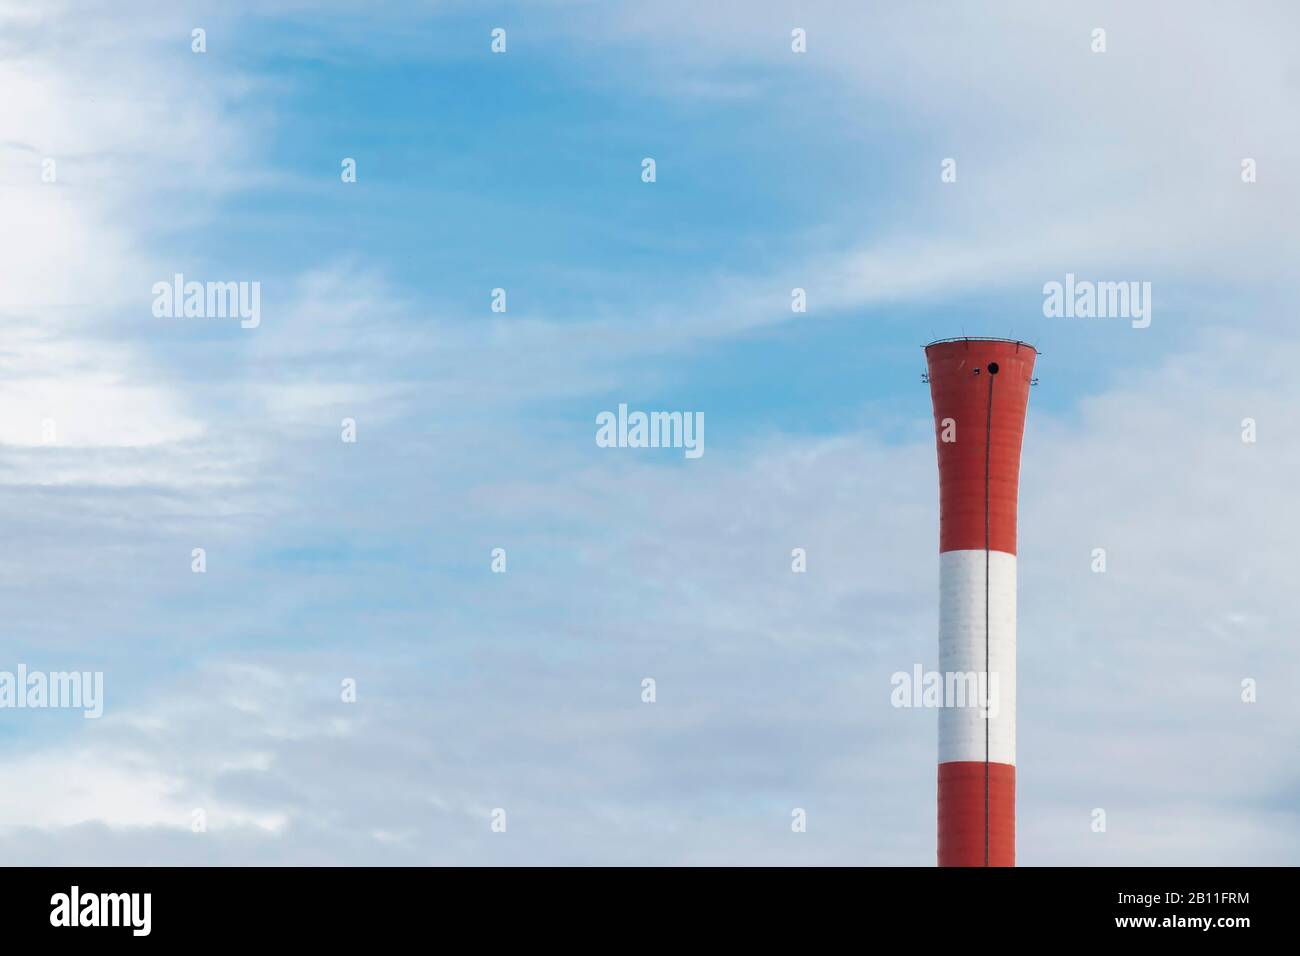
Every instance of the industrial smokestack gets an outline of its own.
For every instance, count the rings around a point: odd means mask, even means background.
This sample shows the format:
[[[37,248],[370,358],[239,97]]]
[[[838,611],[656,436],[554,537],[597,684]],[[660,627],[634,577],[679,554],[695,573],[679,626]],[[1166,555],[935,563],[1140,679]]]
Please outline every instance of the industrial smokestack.
[[[939,711],[938,818],[938,865],[943,866],[1014,866],[1015,860],[1016,568],[1016,519],[1021,446],[1036,349],[1024,343],[1007,339],[965,338],[933,342],[925,348],[936,429],[940,492],[940,588],[939,669],[948,687],[954,675],[978,675],[985,698],[957,707],[947,698]]]

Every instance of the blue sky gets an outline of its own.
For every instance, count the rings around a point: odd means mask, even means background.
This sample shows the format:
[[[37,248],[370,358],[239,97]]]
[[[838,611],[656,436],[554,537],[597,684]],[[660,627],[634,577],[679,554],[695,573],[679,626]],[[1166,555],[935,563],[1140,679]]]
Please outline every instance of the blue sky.
[[[8,623],[0,669],[103,670],[106,715],[0,710],[0,845],[14,863],[933,863],[935,716],[889,707],[890,675],[936,659],[937,481],[921,344],[937,336],[1014,335],[1041,346],[1023,467],[1020,567],[1020,860],[1029,864],[1294,863],[1297,859],[1294,553],[1295,296],[1295,13],[1286,5],[1002,5],[561,3],[142,5],[129,19],[73,3],[0,4],[0,197],[11,225],[2,240],[0,474],[7,500],[0,585]],[[704,412],[706,454],[596,447],[595,415],[619,406]],[[152,316],[150,287],[180,271],[189,279],[261,282],[262,324]],[[1042,287],[1066,276],[1153,284],[1153,321],[1044,318]],[[809,573],[790,573],[791,548],[808,549]],[[1240,702],[1241,679],[1259,680],[1258,703]],[[793,807],[808,810],[808,833],[789,832]],[[1107,574],[1089,570],[1094,547],[1108,549]],[[492,28],[507,29],[507,53],[490,53]],[[807,30],[808,53],[790,52],[792,28]],[[807,289],[808,313],[790,311],[792,288]],[[357,183],[340,182],[342,158],[357,159]],[[496,807],[509,811],[507,834],[488,829]],[[192,548],[206,549],[208,571],[190,573]],[[642,678],[657,680],[658,702],[641,703]],[[1241,182],[1242,158],[1258,161],[1258,182]],[[341,419],[357,421],[357,443],[340,442]],[[507,289],[508,312],[489,310],[495,287]],[[1259,441],[1241,442],[1244,417],[1258,421]],[[489,570],[496,547],[508,551],[508,573]],[[1108,810],[1108,832],[1089,829],[1095,807]],[[208,52],[190,52],[191,29],[202,26]],[[944,158],[957,159],[957,182],[939,181]],[[357,703],[339,700],[341,680],[357,681]]]

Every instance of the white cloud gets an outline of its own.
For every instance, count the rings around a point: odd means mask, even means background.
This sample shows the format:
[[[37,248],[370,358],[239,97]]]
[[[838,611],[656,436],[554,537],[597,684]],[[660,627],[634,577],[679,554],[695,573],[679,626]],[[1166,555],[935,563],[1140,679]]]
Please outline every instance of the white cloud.
[[[1289,3],[1253,4],[1248,12],[1208,3],[1094,4],[1083,6],[1038,3],[825,5],[792,10],[787,3],[687,3],[674,1],[604,10],[606,26],[622,39],[618,62],[634,65],[636,82],[669,93],[727,71],[762,71],[775,79],[763,92],[777,111],[798,115],[811,108],[807,76],[847,94],[823,104],[827,133],[819,148],[869,149],[872,165],[862,171],[862,190],[844,192],[844,215],[862,220],[853,249],[811,249],[790,272],[795,283],[819,290],[818,301],[842,307],[907,299],[937,300],[963,290],[997,288],[1091,270],[1117,278],[1175,274],[1189,281],[1243,282],[1287,277],[1298,249],[1293,221],[1300,204],[1300,180],[1288,173],[1300,158],[1300,130],[1285,121],[1297,89],[1290,39],[1295,33],[1298,11]],[[808,31],[809,53],[790,54],[788,33],[795,24]],[[1242,184],[1240,163],[1247,156],[1259,161],[1259,182]],[[1091,30],[1101,24],[1108,30],[1108,52],[1090,52]],[[884,188],[900,191],[894,204],[859,211]],[[940,160],[957,159],[958,182],[939,183]],[[881,129],[882,109],[898,117]]]
[[[199,401],[149,347],[123,330],[166,253],[143,248],[141,222],[166,220],[167,207],[121,217],[164,168],[168,182],[230,186],[239,174],[208,141],[241,142],[219,99],[176,79],[166,56],[107,70],[103,32],[75,18],[56,27],[22,16],[45,42],[0,73],[21,95],[5,100],[4,188],[23,230],[0,241],[19,278],[0,292],[8,338],[0,441],[32,447],[41,418],[55,417],[66,449],[7,448],[4,480],[29,496],[10,514],[6,572],[18,634],[52,652],[110,656],[109,715],[35,753],[16,748],[0,780],[0,842],[9,860],[299,862],[931,862],[934,715],[889,708],[889,674],[935,656],[936,493],[923,391],[917,394],[915,440],[892,447],[869,432],[820,440],[777,435],[685,465],[557,443],[500,412],[653,374],[618,364],[772,322],[765,304],[785,279],[724,279],[702,322],[670,304],[588,322],[459,322],[403,295],[363,263],[331,263],[304,275],[253,337],[220,344],[231,385],[206,381]],[[1287,422],[1297,400],[1295,341],[1207,337],[1143,377],[1082,402],[1077,421],[1032,410],[1024,477],[1021,578],[1021,855],[1024,862],[1292,862],[1298,851],[1293,780],[1276,756],[1295,750],[1296,614],[1286,576],[1297,531],[1289,478],[1300,464]],[[1294,154],[1293,134],[1267,121],[1287,104],[1283,8],[1164,38],[1157,13],[1108,12],[1113,50],[1104,63],[1059,65],[1087,20],[1030,7],[930,12],[913,5],[834,16],[810,13],[808,63],[869,101],[912,105],[919,171],[950,147],[926,129],[961,139],[961,187],[867,230],[849,253],[808,256],[823,302],[840,307],[926,298],[1004,284],[1067,263],[1168,268],[1209,278],[1277,277],[1294,249],[1289,180],[1239,201],[1238,144],[1259,139],[1277,160]],[[617,11],[628,36],[667,48],[684,90],[743,96],[726,65],[788,58],[786,8],[661,5]],[[217,657],[253,666],[136,681],[163,662]],[[337,456],[336,416],[363,409],[361,455]],[[40,184],[36,158],[48,150],[72,160],[59,187]],[[486,540],[510,542],[510,574],[485,573]],[[1129,169],[1130,144],[1155,141],[1169,162]],[[508,806],[512,839],[492,841],[483,814]],[[808,839],[790,844],[790,807],[810,809]],[[1171,60],[1202,77],[1205,94],[1169,81]],[[339,675],[361,676],[359,704],[337,702]],[[112,42],[177,43],[156,24]],[[211,547],[209,575],[187,572],[195,540]],[[195,805],[211,811],[204,845],[187,829]],[[1240,677],[1260,676],[1260,703],[1237,700]],[[1088,813],[1105,806],[1111,830],[1093,840]],[[640,704],[640,678],[658,678],[660,702]],[[1107,576],[1088,570],[1093,546],[1109,548]],[[1239,420],[1260,421],[1259,444],[1240,443]],[[793,546],[809,550],[809,574],[789,572]],[[81,101],[87,76],[102,74],[96,107]],[[1205,46],[1240,30],[1249,43]]]
[[[937,538],[932,437],[920,407],[913,442],[889,447],[867,434],[820,440],[771,435],[748,450],[665,467],[635,452],[570,454],[550,479],[514,469],[543,447],[529,442],[493,462],[501,478],[471,489],[443,483],[418,520],[438,529],[450,554],[474,552],[466,527],[491,527],[512,546],[509,575],[472,574],[454,584],[455,606],[474,609],[468,628],[432,594],[407,645],[392,612],[335,622],[327,656],[308,648],[243,655],[254,667],[213,672],[196,685],[159,688],[156,707],[120,699],[78,761],[112,767],[132,753],[143,786],[178,796],[140,801],[142,817],[50,799],[52,821],[155,824],[195,800],[210,800],[232,823],[209,850],[229,860],[400,862],[931,862],[934,713],[891,709],[889,675],[935,659]],[[1283,425],[1300,395],[1293,380],[1257,381],[1250,346],[1219,338],[1086,405],[1075,423],[1031,406],[1022,488],[1020,670],[1021,858],[1024,863],[1256,863],[1294,860],[1300,828],[1284,808],[1295,783],[1278,754],[1294,751],[1300,713],[1287,689],[1300,677],[1300,654],[1282,636],[1299,626],[1285,570],[1300,526],[1289,503],[1300,450]],[[287,602],[259,605],[263,630],[293,619],[294,598],[334,591],[364,572],[345,564],[329,573],[277,573],[273,587]],[[400,485],[377,458],[351,461],[395,499],[418,495],[436,451],[407,449]],[[422,538],[422,526],[381,510],[364,514],[366,533],[395,543]],[[341,468],[323,463],[297,486],[304,504],[284,518],[308,520]],[[492,845],[483,815],[497,805],[510,810],[512,841]],[[390,594],[430,579],[420,563],[388,567]],[[807,807],[812,823],[805,843],[789,843],[791,806]],[[359,703],[337,703],[338,674],[359,675]],[[1260,442],[1243,445],[1238,424],[1245,413],[1260,421]],[[1260,680],[1259,703],[1239,701],[1243,676]],[[20,859],[36,837],[10,830],[10,851]],[[32,802],[59,777],[31,770]],[[640,703],[640,678],[658,679],[658,703]],[[807,548],[809,573],[790,573],[793,546]],[[1108,573],[1091,573],[1092,547],[1108,548]],[[565,530],[562,540],[533,528],[538,513]],[[1090,832],[1092,808],[1107,810],[1108,832]],[[4,824],[21,824],[28,804],[10,804]],[[127,850],[106,848],[97,859],[122,861]],[[276,831],[259,843],[245,824]]]

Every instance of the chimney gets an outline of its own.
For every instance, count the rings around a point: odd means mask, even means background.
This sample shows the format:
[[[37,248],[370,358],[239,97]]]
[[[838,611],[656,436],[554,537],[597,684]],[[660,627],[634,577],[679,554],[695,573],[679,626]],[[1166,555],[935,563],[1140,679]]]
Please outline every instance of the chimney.
[[[940,563],[939,670],[945,680],[945,703],[939,712],[937,863],[941,866],[1013,866],[1015,862],[1016,626],[1016,531],[1019,470],[1024,424],[1036,350],[1026,343],[1008,339],[962,338],[932,342],[925,349],[935,422],[940,494]],[[977,699],[953,702],[947,688],[969,683],[974,673]]]

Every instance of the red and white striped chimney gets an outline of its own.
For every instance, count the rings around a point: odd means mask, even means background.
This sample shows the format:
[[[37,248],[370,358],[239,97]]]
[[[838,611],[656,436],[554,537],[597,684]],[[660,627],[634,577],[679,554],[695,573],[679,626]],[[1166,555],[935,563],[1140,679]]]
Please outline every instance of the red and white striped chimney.
[[[943,866],[1013,866],[1015,862],[1016,579],[1016,522],[1019,470],[1024,424],[1036,350],[1025,343],[1006,339],[964,338],[937,341],[925,347],[935,422],[940,484],[940,588],[939,669],[948,684],[948,674],[982,674],[993,700],[986,719],[979,703],[955,708],[948,699],[939,712],[938,801],[938,865]]]

